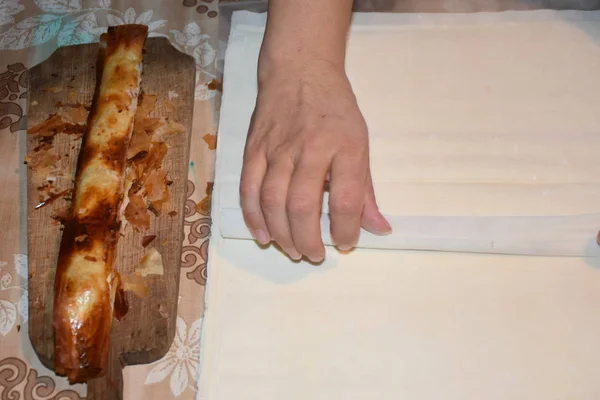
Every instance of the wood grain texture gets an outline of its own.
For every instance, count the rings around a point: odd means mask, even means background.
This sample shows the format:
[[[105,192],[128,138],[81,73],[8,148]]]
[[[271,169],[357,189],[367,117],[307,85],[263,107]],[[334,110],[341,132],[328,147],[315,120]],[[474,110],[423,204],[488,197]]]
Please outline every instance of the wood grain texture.
[[[192,58],[176,50],[163,38],[151,38],[146,41],[141,85],[143,92],[158,96],[157,106],[151,116],[168,118],[183,124],[187,130],[185,134],[172,135],[165,138],[170,147],[163,165],[174,182],[171,186],[173,209],[178,213],[174,216],[164,215],[158,218],[152,216],[151,229],[144,233],[139,233],[128,227],[119,241],[116,268],[123,275],[132,274],[146,250],[142,245],[142,236],[157,235],[148,248],[155,247],[163,256],[164,276],[146,276],[146,281],[150,288],[150,295],[142,300],[128,292],[129,312],[120,322],[114,322],[111,334],[111,348],[108,372],[105,377],[90,381],[88,385],[88,399],[122,399],[122,366],[149,363],[161,358],[169,349],[175,333],[179,280],[179,272],[183,235],[183,223],[194,96],[195,64]],[[69,206],[63,198],[37,210],[35,206],[39,203],[39,193],[32,173],[28,170],[28,249],[29,271],[29,335],[36,353],[47,367],[53,368],[53,330],[52,326],[53,283],[61,236],[60,226],[51,218],[57,212]],[[29,105],[28,128],[41,122],[57,111],[56,102],[72,103],[75,96],[77,102],[90,106],[95,89],[98,43],[60,48],[49,59],[29,70]],[[55,184],[58,192],[71,188],[81,140],[71,135],[58,134],[54,140],[53,153],[61,157],[59,164],[65,174]],[[38,141],[28,134],[27,153],[31,156]],[[170,90],[178,95],[170,100],[175,110],[165,105]]]

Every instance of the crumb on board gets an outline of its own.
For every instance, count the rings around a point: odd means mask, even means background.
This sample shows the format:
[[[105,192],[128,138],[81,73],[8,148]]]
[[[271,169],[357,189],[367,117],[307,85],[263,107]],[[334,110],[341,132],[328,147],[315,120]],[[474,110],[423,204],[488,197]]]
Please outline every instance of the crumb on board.
[[[160,304],[159,306],[158,304],[158,311],[159,315],[163,318],[167,318],[168,316],[168,312],[167,314],[166,307],[164,305]]]
[[[175,98],[179,97],[179,94],[176,92],[171,90],[169,91],[168,92],[168,98],[169,100],[173,100]]]
[[[33,300],[32,304],[32,308],[39,309],[43,306],[42,305],[41,300],[39,296],[38,296]]]
[[[145,279],[143,279],[150,275],[164,275],[164,269],[161,254],[153,247],[146,251],[140,260],[139,264],[134,273],[121,276],[121,280],[124,290],[133,292],[137,296],[141,298],[148,296],[150,292],[150,289]]]
[[[67,104],[62,106],[59,113],[67,123],[78,125],[85,125],[89,114],[89,110],[84,106],[80,104]]]
[[[162,256],[155,247],[150,247],[142,257],[136,270],[136,275],[143,277],[150,275],[164,275],[164,270]]]
[[[54,147],[53,146],[54,140],[54,136],[46,136],[39,138],[37,146],[33,149],[33,153],[43,150],[49,150]]]
[[[163,136],[186,132],[185,126],[167,118],[155,118],[150,116],[153,112],[157,102],[157,97],[146,93],[140,93],[138,110],[135,117],[134,129],[127,155],[128,162],[127,195],[123,217],[136,231],[144,231],[150,229],[151,213],[158,217],[168,212],[172,196],[170,186],[172,182],[162,164],[169,148],[168,144],[163,140]]]
[[[156,235],[147,235],[142,238],[142,246],[145,248],[150,244],[156,239]]]
[[[136,231],[148,230],[150,227],[150,215],[148,212],[148,207],[145,200],[142,196],[138,194],[134,194],[130,193],[128,196],[129,202],[125,208],[124,215],[125,219],[131,224]]]
[[[144,279],[144,278],[136,274],[130,274],[121,276],[122,285],[124,290],[131,292],[139,298],[143,298],[147,297],[150,293],[150,289]]]
[[[69,102],[74,103],[77,101],[77,92],[74,90],[70,90],[68,96],[68,98]]]
[[[47,87],[49,88],[40,89],[44,92],[46,92],[55,93],[63,91],[62,87],[54,86],[52,87]]]
[[[145,190],[149,206],[154,211],[156,215],[162,215],[171,199],[171,192],[168,187],[167,181],[167,172],[163,169],[152,171],[147,178],[145,182]]]
[[[149,151],[152,140],[152,134],[144,129],[134,129],[128,149],[127,154],[127,159],[130,160],[137,156],[145,156]]]
[[[65,208],[58,210],[57,209],[51,217],[51,218],[58,223],[63,224],[66,222],[69,216],[69,211],[65,206]]]
[[[136,123],[141,120],[149,116],[150,113],[154,110],[157,100],[157,96],[148,94],[141,92],[139,96],[138,107],[136,112],[135,119]]]
[[[160,135],[172,135],[184,133],[186,132],[186,129],[184,125],[180,123],[173,121],[169,120],[166,124],[157,130],[157,134]]]
[[[56,194],[56,187],[54,186],[54,182],[48,181],[46,180],[43,184],[37,187],[38,195],[39,202],[42,202],[49,197],[55,194]]]
[[[176,108],[174,104],[169,100],[165,100],[164,103],[164,107],[166,112],[168,113],[172,113],[176,111]]]
[[[38,124],[28,129],[27,133],[30,135],[35,135],[39,138],[54,136],[60,133],[76,135],[82,135],[85,131],[86,127],[85,123],[87,118],[87,110],[84,109],[86,118],[82,122],[79,115],[80,110],[78,110],[74,113],[69,113],[66,117],[61,113],[57,113],[50,116],[45,120]]]
[[[33,172],[37,174],[46,176],[49,173],[56,170],[57,166],[57,162],[60,160],[60,156],[52,153],[50,150],[45,149],[37,152],[30,156],[25,156],[25,162],[29,169]]]

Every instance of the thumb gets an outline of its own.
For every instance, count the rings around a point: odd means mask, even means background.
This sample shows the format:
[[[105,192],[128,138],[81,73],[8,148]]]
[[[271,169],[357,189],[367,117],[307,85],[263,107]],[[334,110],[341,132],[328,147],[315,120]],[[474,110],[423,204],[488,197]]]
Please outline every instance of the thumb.
[[[367,177],[365,199],[363,212],[361,222],[361,226],[366,230],[374,234],[382,236],[391,234],[392,230],[391,226],[385,218],[380,212],[376,200],[371,175],[370,168]]]

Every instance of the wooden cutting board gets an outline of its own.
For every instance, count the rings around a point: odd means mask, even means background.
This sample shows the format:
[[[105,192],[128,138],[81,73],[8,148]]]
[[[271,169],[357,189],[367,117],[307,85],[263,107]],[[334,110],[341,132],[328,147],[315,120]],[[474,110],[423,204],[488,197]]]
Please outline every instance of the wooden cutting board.
[[[122,368],[126,365],[150,363],[163,357],[168,350],[174,337],[177,311],[180,259],[182,249],[185,195],[187,180],[195,82],[195,64],[193,58],[178,51],[164,38],[148,38],[145,47],[141,88],[144,92],[159,97],[151,117],[167,117],[186,126],[186,133],[167,136],[166,141],[170,147],[163,165],[173,182],[171,186],[174,215],[152,216],[150,232],[138,233],[129,227],[118,243],[117,270],[123,275],[131,274],[149,247],[155,247],[162,256],[165,275],[151,275],[144,278],[150,289],[150,295],[142,299],[128,292],[129,312],[120,322],[115,321],[111,334],[111,348],[108,373],[105,377],[88,382],[88,399],[121,399],[123,391]],[[38,189],[28,169],[28,205],[29,315],[29,335],[35,350],[44,365],[53,369],[53,329],[52,324],[54,275],[61,236],[61,226],[51,218],[58,210],[67,208],[67,200],[61,198],[39,209],[34,209],[39,203]],[[59,48],[50,58],[29,70],[29,105],[28,128],[38,124],[57,111],[57,102],[72,103],[75,97],[78,103],[90,106],[96,83],[96,64],[98,43]],[[59,177],[55,185],[59,192],[71,188],[81,140],[72,135],[58,134],[54,140],[53,152],[61,157],[58,164],[64,171],[64,177]],[[30,157],[39,141],[28,134],[27,152]],[[147,235],[157,235],[147,249],[142,246],[142,238]]]

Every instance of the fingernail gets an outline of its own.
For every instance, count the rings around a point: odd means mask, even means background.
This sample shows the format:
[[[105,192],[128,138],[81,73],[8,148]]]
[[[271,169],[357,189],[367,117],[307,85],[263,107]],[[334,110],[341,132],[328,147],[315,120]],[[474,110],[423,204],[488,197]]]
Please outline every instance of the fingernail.
[[[270,240],[269,235],[263,230],[259,229],[255,231],[254,236],[257,241],[262,245],[264,245],[268,244]]]
[[[302,256],[297,250],[289,248],[285,248],[284,250],[289,256],[291,258],[295,261],[301,260]]]
[[[324,257],[320,256],[316,257],[308,257],[311,262],[317,264],[323,261],[324,259]]]
[[[392,228],[388,221],[383,216],[383,221],[386,228],[386,229],[383,233],[384,236],[390,235],[392,232]]]
[[[354,246],[342,245],[338,245],[340,246],[337,246],[339,250],[346,252],[351,250]]]

